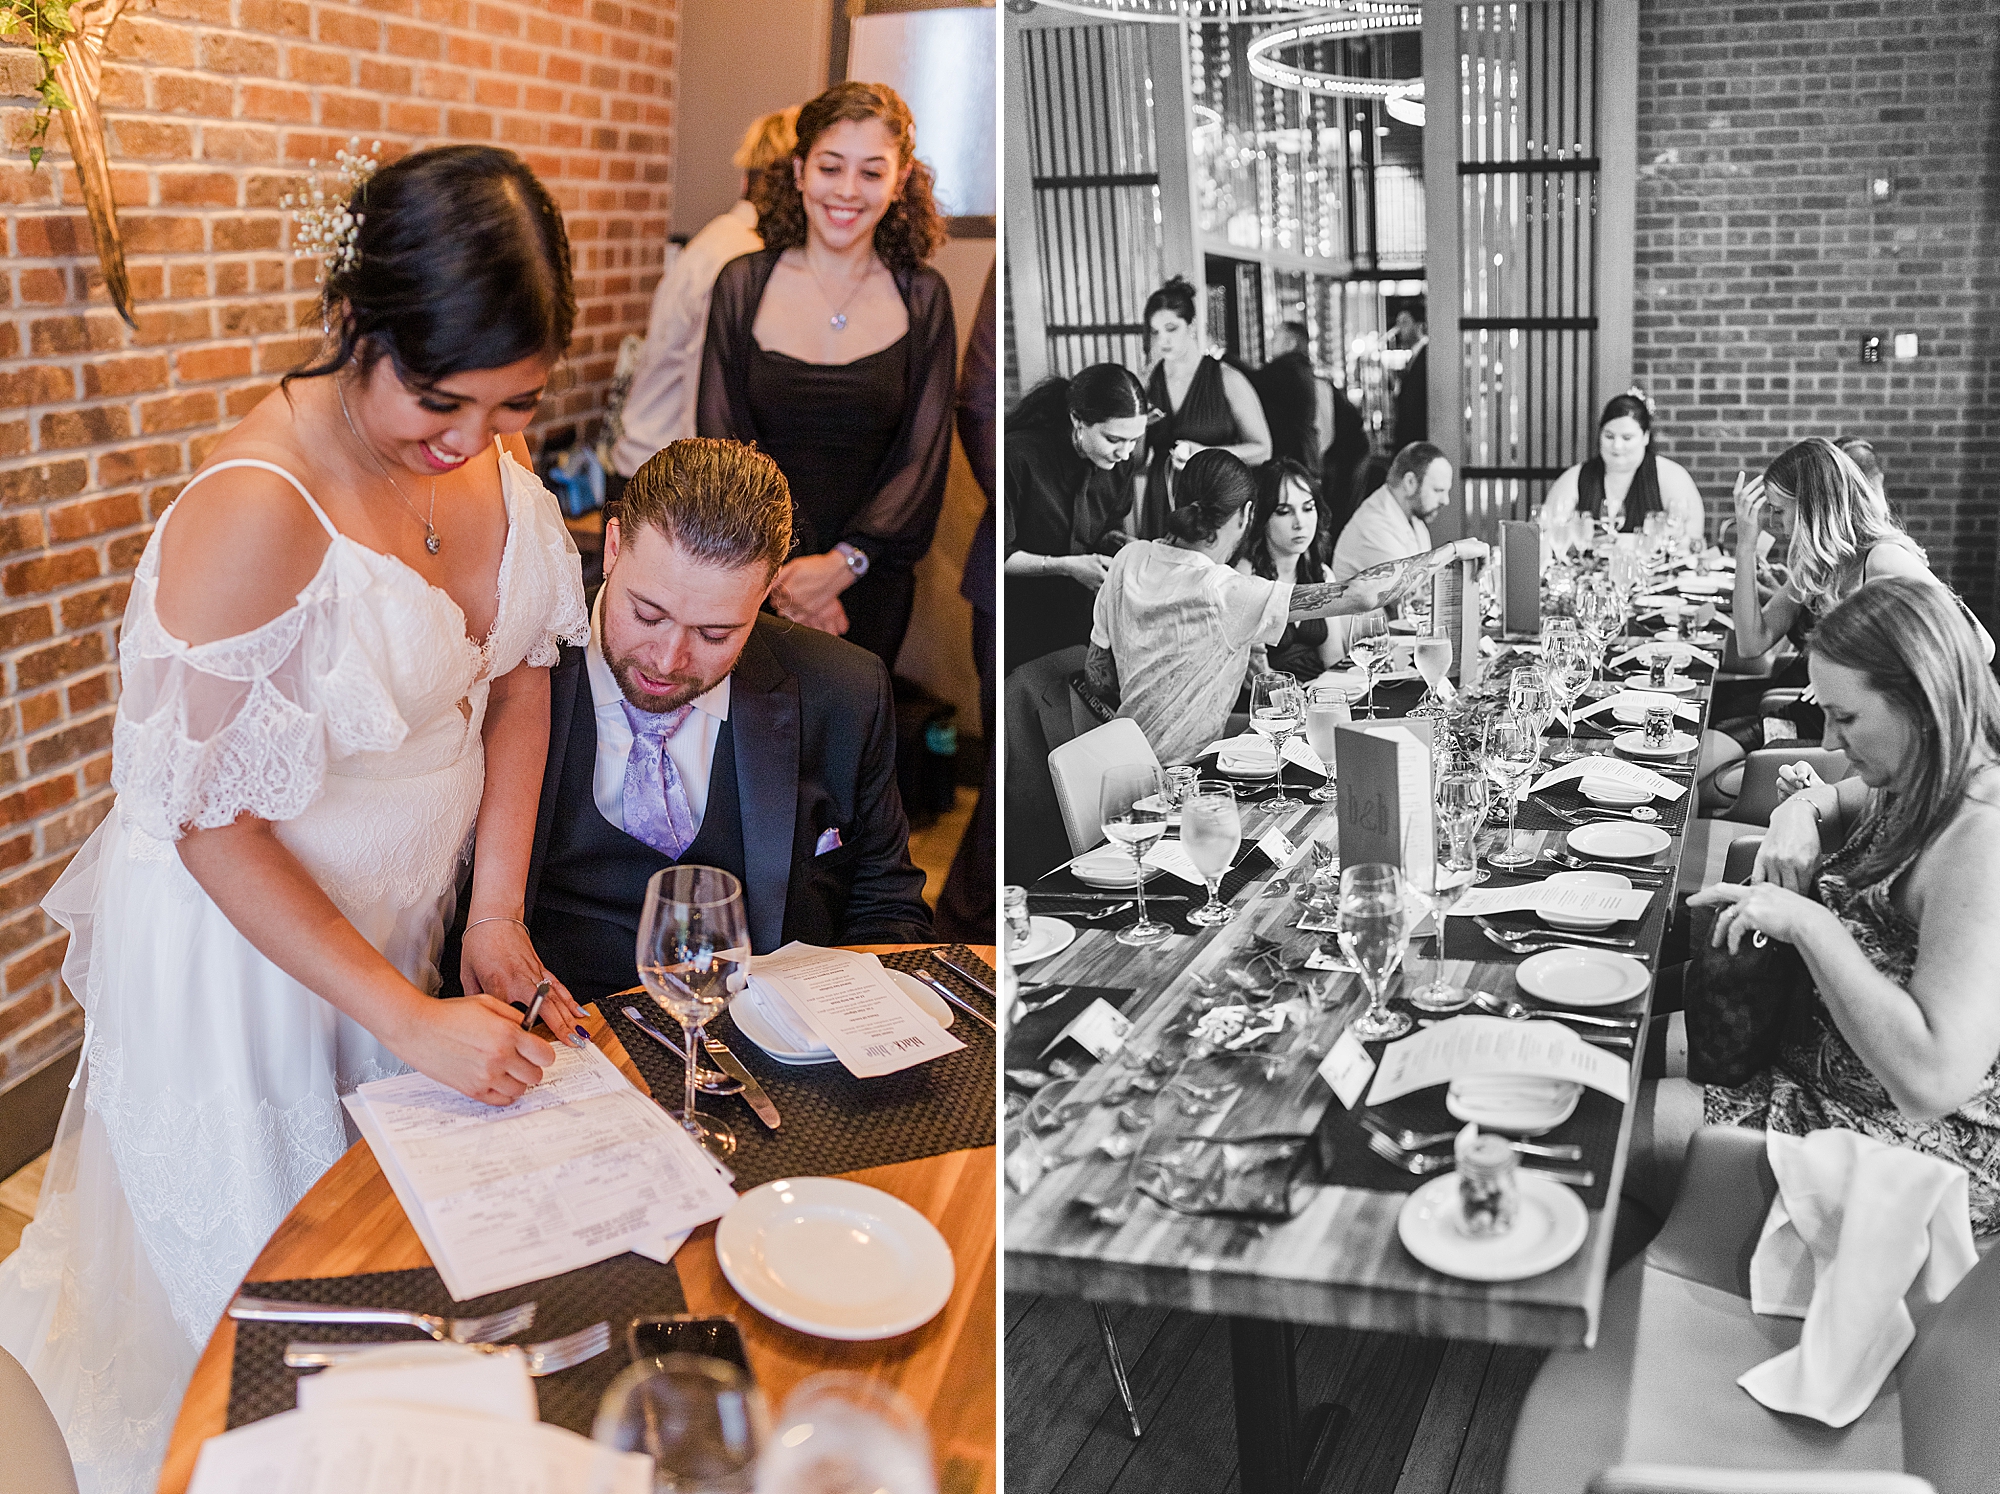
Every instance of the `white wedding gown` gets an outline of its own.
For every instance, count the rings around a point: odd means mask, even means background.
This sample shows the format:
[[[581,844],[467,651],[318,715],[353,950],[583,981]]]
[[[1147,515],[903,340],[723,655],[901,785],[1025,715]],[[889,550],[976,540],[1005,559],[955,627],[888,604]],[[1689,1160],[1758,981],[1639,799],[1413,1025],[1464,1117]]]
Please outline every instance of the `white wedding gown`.
[[[404,1067],[366,1030],[277,969],[248,943],[183,868],[173,843],[181,826],[220,827],[246,811],[266,820],[358,930],[422,990],[437,989],[436,959],[483,789],[482,727],[491,679],[521,664],[552,665],[557,641],[587,639],[577,555],[547,489],[503,451],[499,462],[510,527],[498,576],[499,612],[483,648],[469,640],[459,606],[403,563],[338,534],[301,484],[268,463],[248,462],[289,477],[333,539],[296,606],[249,634],[191,648],[168,634],[154,612],[163,516],[137,568],[120,643],[121,693],[114,738],[115,806],[46,897],[44,909],[72,933],[62,976],[88,1017],[84,1051],[33,1224],[0,1270],[0,1343],[26,1366],[62,1425],[85,1494],[152,1491],[183,1389],[229,1297],[276,1226],[352,1140],[339,1096]]]

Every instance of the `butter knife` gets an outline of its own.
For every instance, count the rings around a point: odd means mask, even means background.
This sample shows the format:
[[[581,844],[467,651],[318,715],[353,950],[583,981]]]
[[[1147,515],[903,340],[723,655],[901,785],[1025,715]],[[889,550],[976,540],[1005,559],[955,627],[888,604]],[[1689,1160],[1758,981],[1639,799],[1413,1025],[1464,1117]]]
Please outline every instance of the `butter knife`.
[[[781,1123],[779,1112],[757,1079],[737,1058],[721,1039],[704,1033],[703,1048],[724,1073],[735,1079],[742,1087],[742,1097],[749,1103],[759,1119],[768,1129],[777,1130]]]

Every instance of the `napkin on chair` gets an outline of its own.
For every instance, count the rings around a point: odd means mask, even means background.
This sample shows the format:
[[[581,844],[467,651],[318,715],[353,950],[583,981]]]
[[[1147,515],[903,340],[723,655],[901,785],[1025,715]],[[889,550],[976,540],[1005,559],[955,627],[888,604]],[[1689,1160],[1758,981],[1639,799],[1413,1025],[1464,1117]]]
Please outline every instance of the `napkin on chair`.
[[[1768,1132],[1766,1149],[1779,1186],[1749,1268],[1753,1311],[1805,1319],[1798,1346],[1740,1375],[1738,1383],[1764,1406],[1844,1428],[1865,1411],[1916,1334],[1906,1301],[1940,1302],[1977,1262],[1969,1220],[1968,1176],[1959,1166],[1843,1129],[1827,1129],[1800,1138]]]

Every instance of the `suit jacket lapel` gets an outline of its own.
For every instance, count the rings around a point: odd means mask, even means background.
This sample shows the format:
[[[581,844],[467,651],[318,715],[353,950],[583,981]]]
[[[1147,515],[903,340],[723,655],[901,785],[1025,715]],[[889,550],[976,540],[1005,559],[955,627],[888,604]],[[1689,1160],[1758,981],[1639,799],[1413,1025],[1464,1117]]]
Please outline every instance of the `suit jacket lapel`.
[[[759,635],[755,629],[733,674],[730,706],[743,831],[747,910],[753,946],[766,952],[781,946],[792,858],[798,795],[800,740],[800,707],[796,678],[785,671]]]
[[[550,672],[550,737],[541,790],[536,829],[525,891],[525,917],[532,918],[537,898],[540,876],[552,831],[578,694],[589,699],[584,648],[562,646],[557,665]]]

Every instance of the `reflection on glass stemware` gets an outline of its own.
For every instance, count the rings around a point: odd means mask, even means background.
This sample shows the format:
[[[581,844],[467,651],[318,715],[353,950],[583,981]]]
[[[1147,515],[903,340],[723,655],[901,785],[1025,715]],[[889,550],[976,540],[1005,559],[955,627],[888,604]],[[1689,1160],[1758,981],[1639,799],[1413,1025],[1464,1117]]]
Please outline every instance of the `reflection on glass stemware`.
[[[644,1453],[654,1460],[652,1487],[656,1494],[749,1494],[756,1484],[757,1462],[768,1438],[768,1419],[762,1397],[744,1370],[731,1362],[699,1355],[679,1353],[640,1359],[621,1372],[601,1398],[591,1433],[595,1443],[621,1451]]]
[[[1401,868],[1389,863],[1370,863],[1343,868],[1337,918],[1341,949],[1359,972],[1370,997],[1368,1009],[1355,1019],[1350,1030],[1362,1041],[1391,1040],[1412,1031],[1411,1017],[1386,1007],[1385,994],[1389,978],[1401,963],[1408,920],[1404,881]]]
[[[1304,801],[1286,796],[1283,783],[1284,748],[1304,723],[1305,713],[1304,694],[1296,678],[1284,672],[1268,671],[1257,674],[1252,680],[1249,723],[1253,730],[1270,740],[1275,756],[1277,796],[1267,801],[1265,807],[1273,811],[1305,807]]]
[[[1316,802],[1329,803],[1337,801],[1337,792],[1334,783],[1336,773],[1335,732],[1339,726],[1349,724],[1352,718],[1348,693],[1338,685],[1316,684],[1308,688],[1306,707],[1306,736],[1308,744],[1319,757],[1326,780],[1323,786],[1312,791],[1309,797]]]
[[[1133,856],[1139,919],[1114,936],[1121,944],[1142,947],[1158,944],[1174,934],[1171,925],[1149,919],[1145,903],[1147,872],[1144,857],[1165,833],[1168,810],[1161,771],[1156,765],[1148,764],[1118,764],[1105,769],[1100,792],[1101,829],[1109,840],[1125,847]]]
[[[1533,862],[1533,851],[1517,847],[1516,827],[1519,802],[1538,765],[1542,746],[1538,724],[1532,719],[1509,712],[1496,716],[1488,726],[1485,753],[1486,770],[1507,796],[1508,816],[1504,848],[1489,857],[1490,864],[1502,867],[1519,867]]]
[[[1200,782],[1182,806],[1182,847],[1208,885],[1208,900],[1188,915],[1188,921],[1205,927],[1225,923],[1235,914],[1219,897],[1219,882],[1234,860],[1241,838],[1240,813],[1234,791],[1228,784],[1210,779]]]
[[[710,867],[685,865],[663,868],[649,880],[637,938],[637,970],[648,995],[682,1026],[686,1053],[703,1053],[703,1026],[747,983],[751,950],[739,881],[729,872]],[[725,1158],[735,1150],[736,1138],[728,1126],[696,1114],[696,1068],[692,1061],[687,1066],[683,1109],[673,1117],[712,1155]]]

